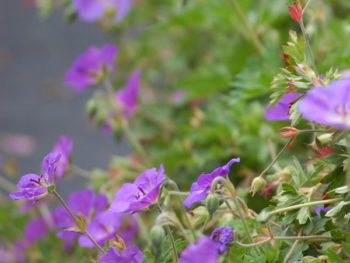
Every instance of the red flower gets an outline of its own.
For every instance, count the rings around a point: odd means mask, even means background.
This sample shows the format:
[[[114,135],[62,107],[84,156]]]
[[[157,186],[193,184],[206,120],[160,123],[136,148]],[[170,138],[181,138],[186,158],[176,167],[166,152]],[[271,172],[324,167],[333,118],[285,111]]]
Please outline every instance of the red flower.
[[[301,0],[297,0],[295,4],[291,6],[288,6],[289,12],[292,19],[299,23],[301,22],[303,13],[302,7],[300,1]]]

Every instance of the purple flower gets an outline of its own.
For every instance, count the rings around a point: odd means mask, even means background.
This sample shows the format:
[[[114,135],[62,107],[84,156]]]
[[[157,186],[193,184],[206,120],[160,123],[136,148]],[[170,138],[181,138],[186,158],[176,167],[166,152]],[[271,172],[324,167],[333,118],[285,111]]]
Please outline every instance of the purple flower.
[[[26,224],[24,236],[26,241],[30,244],[33,244],[42,239],[45,238],[48,232],[48,227],[45,223],[43,219],[41,217],[38,217],[31,219],[27,225]]]
[[[58,162],[60,158],[60,154],[50,153],[44,157],[42,164],[41,175],[35,174],[27,174],[21,177],[20,181],[18,182],[17,187],[19,191],[17,192],[12,192],[10,195],[11,198],[16,200],[21,199],[26,199],[35,201],[42,198],[48,194],[48,187],[53,184],[54,184],[56,180],[55,175],[55,170]]]
[[[272,107],[270,109],[270,105],[268,105],[265,109],[265,118],[268,120],[290,120],[290,116],[289,112],[291,107],[295,100],[296,100],[304,94],[300,93],[287,93]]]
[[[197,181],[192,184],[191,188],[190,195],[185,199],[184,204],[187,208],[189,208],[195,203],[205,200],[210,190],[211,184],[216,177],[220,176],[224,177],[225,176],[230,172],[230,168],[232,164],[239,162],[240,162],[240,158],[233,158],[225,165],[221,167],[216,168],[215,170],[208,174],[201,174],[197,179]]]
[[[89,221],[90,223],[92,215],[94,211],[101,212],[107,208],[108,202],[106,197],[102,194],[96,195],[91,189],[87,189],[81,191],[75,192],[70,195],[68,199],[68,206],[74,215],[78,215],[84,217],[88,223]],[[73,227],[77,226],[75,222],[68,213],[63,207],[59,207],[53,214],[53,217],[57,227],[64,229]],[[74,238],[80,236],[80,233],[65,231],[64,230],[57,233],[58,237],[63,239],[68,243],[65,245],[69,246]]]
[[[122,114],[123,116],[124,117],[128,119],[133,115],[137,108],[137,100],[139,92],[140,84],[140,80],[141,74],[140,70],[135,70],[132,74],[128,79],[126,86],[122,89],[117,92],[115,96],[116,101],[119,106],[120,104]]]
[[[217,244],[207,237],[200,237],[195,244],[190,245],[184,249],[184,250],[181,254],[180,261],[179,259],[178,263],[217,263],[218,259]]]
[[[105,241],[112,239],[118,231],[121,225],[122,221],[122,216],[121,214],[109,211],[105,211],[97,214],[88,226],[87,229],[94,239],[97,241],[99,245],[104,246]],[[93,247],[94,245],[86,235],[79,237],[79,244],[83,247]]]
[[[98,263],[113,263],[117,262],[120,263],[141,263],[143,258],[143,254],[139,249],[139,248],[135,246],[131,246],[121,251],[114,247],[110,248],[99,260]]]
[[[154,168],[149,169],[144,172],[132,183],[127,183],[123,184],[119,190],[115,195],[114,201],[111,206],[111,210],[115,212],[124,213],[129,213],[137,211],[146,208],[157,201],[160,193],[160,189],[166,178],[164,175],[164,168],[162,164],[158,171]]]
[[[89,48],[81,55],[76,59],[70,69],[66,72],[65,77],[65,81],[66,85],[73,87],[76,92],[81,92],[85,90],[88,86],[94,85],[100,82],[106,74],[114,70],[114,64],[116,55],[118,51],[117,47],[111,44],[106,44],[100,49],[94,46]]]
[[[213,231],[210,237],[211,239],[212,240],[217,243],[217,245],[218,253],[221,254],[225,253],[227,250],[227,245],[232,242],[234,241],[234,234],[233,229],[234,228],[230,227],[222,226],[224,227],[219,227],[213,230]]]
[[[113,18],[113,22],[118,22],[122,20],[129,12],[132,6],[133,0],[73,0],[73,5],[79,16],[83,20],[87,22],[93,22],[103,18],[106,13],[110,14],[114,13]]]
[[[320,218],[321,216],[321,211],[325,212],[326,213],[330,210],[329,208],[322,206],[318,206],[315,208],[315,212]]]
[[[318,123],[323,125],[332,126],[342,129],[350,129],[350,78],[344,78],[339,80],[331,82],[329,87],[316,87],[310,90],[306,95],[304,99],[299,102],[299,109],[302,114],[307,120]]]
[[[60,179],[61,177],[68,168],[69,166],[69,161],[70,157],[73,147],[73,140],[69,137],[65,136],[61,136],[58,141],[53,148],[52,152],[55,153],[60,154],[61,156],[60,160],[58,161],[56,169],[56,173],[57,179]]]

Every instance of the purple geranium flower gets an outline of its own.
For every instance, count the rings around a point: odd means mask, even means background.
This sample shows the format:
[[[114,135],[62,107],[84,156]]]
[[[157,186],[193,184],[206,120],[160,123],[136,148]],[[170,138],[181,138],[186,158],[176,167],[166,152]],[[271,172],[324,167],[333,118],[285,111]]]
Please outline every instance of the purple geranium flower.
[[[140,84],[140,80],[141,74],[140,70],[135,70],[132,74],[128,79],[126,86],[122,89],[117,92],[115,96],[116,101],[118,105],[120,105],[121,110],[123,117],[129,119],[137,109],[137,100],[139,92]]]
[[[265,109],[265,118],[268,120],[290,120],[290,116],[289,112],[291,107],[295,100],[296,100],[304,94],[300,93],[287,93],[272,107],[270,109],[270,105],[268,105]]]
[[[222,254],[226,252],[227,250],[227,245],[232,242],[234,241],[234,234],[233,229],[232,227],[222,226],[224,227],[219,227],[213,230],[213,231],[210,237],[213,241],[217,243],[217,249],[219,254]]]
[[[103,78],[106,73],[113,71],[115,62],[115,58],[118,51],[117,47],[111,44],[106,44],[100,49],[94,46],[89,48],[80,56],[76,59],[70,69],[66,72],[65,77],[65,81],[66,85],[73,87],[76,92],[80,92],[85,90],[89,86],[94,85],[100,82]]]
[[[122,186],[116,194],[113,202],[111,206],[111,210],[115,212],[124,213],[131,213],[145,208],[156,202],[159,196],[160,192],[160,188],[166,179],[164,175],[164,168],[162,164],[158,171],[154,168],[149,169],[144,172],[132,183],[126,183],[122,185]]]
[[[42,163],[42,167],[40,175],[36,174],[27,174],[21,177],[20,181],[18,182],[17,187],[19,191],[17,192],[12,192],[10,195],[11,198],[16,200],[21,199],[26,199],[35,201],[42,198],[48,194],[48,187],[54,184],[56,180],[55,175],[55,170],[58,162],[60,158],[60,154],[49,153],[49,154],[45,156]]]
[[[129,12],[132,6],[133,0],[73,0],[73,5],[79,16],[83,20],[87,22],[93,22],[103,18],[106,13],[110,14],[114,13],[113,18],[114,22],[118,22],[122,20]]]
[[[184,204],[187,208],[189,208],[195,203],[205,200],[210,190],[211,184],[216,177],[220,176],[224,177],[225,176],[229,173],[231,165],[235,163],[240,162],[240,158],[233,158],[225,165],[221,167],[216,168],[215,170],[208,174],[201,174],[197,179],[197,181],[192,184],[191,189],[190,195],[185,199]]]
[[[181,257],[178,263],[217,263],[218,259],[217,244],[207,237],[200,237],[195,244],[192,244],[185,248],[183,252],[181,253]]]
[[[73,140],[69,137],[65,136],[61,136],[58,141],[53,148],[52,153],[57,153],[61,155],[61,157],[57,164],[56,171],[57,180],[58,179],[60,179],[69,166],[69,161],[70,157],[73,147]]]
[[[112,239],[117,233],[121,225],[122,221],[122,216],[121,214],[109,211],[105,211],[96,215],[87,228],[88,231],[92,236],[98,243],[99,245],[104,246],[105,241]],[[84,247],[93,247],[94,245],[88,237],[84,235],[79,238],[79,244]]]
[[[114,247],[110,248],[99,260],[98,263],[113,263],[117,262],[120,263],[141,263],[143,258],[143,254],[139,249],[139,248],[135,246],[131,246],[121,251]]]
[[[299,102],[299,107],[300,111],[305,118],[310,121],[318,123],[323,125],[332,126],[342,129],[350,129],[350,78],[344,78],[339,80],[331,82],[329,87],[316,87],[310,90],[306,95],[304,99]]]
[[[326,214],[330,209],[326,207],[325,208],[322,204],[322,206],[316,206],[315,211],[316,214],[320,217],[321,217],[321,211],[325,212]]]
[[[36,217],[32,219],[31,219],[27,225],[26,224],[24,236],[26,241],[30,244],[33,244],[42,239],[45,238],[48,232],[48,227],[44,221],[42,217]]]
[[[78,215],[84,217],[88,223],[90,221],[94,211],[101,212],[106,209],[108,204],[107,197],[101,194],[96,195],[90,188],[86,190],[79,191],[71,194],[68,199],[68,206],[74,215]],[[57,227],[65,229],[77,226],[75,222],[68,213],[63,207],[59,207],[53,214],[53,217]],[[57,233],[58,237],[63,239],[67,242],[66,245],[68,248],[72,243],[73,239],[79,236],[79,233],[66,231],[63,230]]]

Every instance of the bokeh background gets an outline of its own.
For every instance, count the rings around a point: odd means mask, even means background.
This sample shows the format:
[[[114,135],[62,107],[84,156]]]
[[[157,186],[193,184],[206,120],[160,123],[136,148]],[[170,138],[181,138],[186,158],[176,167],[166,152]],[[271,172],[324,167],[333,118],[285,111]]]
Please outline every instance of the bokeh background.
[[[90,91],[80,94],[76,94],[63,84],[63,77],[65,72],[75,58],[89,46],[105,43],[109,40],[95,25],[78,21],[68,25],[64,20],[61,13],[56,11],[45,21],[39,19],[37,11],[30,0],[0,1],[0,153],[2,162],[9,157],[16,157],[17,165],[11,164],[17,167],[20,173],[37,171],[41,163],[42,156],[49,152],[60,135],[66,135],[73,138],[75,145],[73,152],[76,164],[86,169],[106,166],[112,154],[119,154],[123,155],[129,151],[127,143],[123,140],[118,143],[110,136],[101,136],[101,131],[91,125],[84,111],[85,103],[91,95]],[[75,176],[64,190],[66,194],[73,189],[83,189],[84,180]]]

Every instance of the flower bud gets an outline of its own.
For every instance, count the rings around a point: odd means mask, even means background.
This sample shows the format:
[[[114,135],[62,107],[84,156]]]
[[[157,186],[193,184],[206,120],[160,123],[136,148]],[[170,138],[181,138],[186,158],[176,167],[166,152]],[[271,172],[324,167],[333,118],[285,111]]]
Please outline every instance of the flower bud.
[[[161,246],[165,238],[165,233],[163,227],[158,225],[156,225],[152,227],[150,234],[151,239],[153,247],[154,246]]]
[[[88,114],[89,118],[93,118],[96,114],[98,109],[96,108],[98,108],[94,98],[90,99],[89,99],[86,104],[85,107]]]
[[[280,133],[280,137],[285,138],[294,138],[299,135],[299,130],[293,127],[283,127],[281,130],[283,131]]]
[[[206,200],[206,207],[210,215],[213,215],[216,211],[220,205],[220,200],[217,195],[213,194],[209,194]]]
[[[290,6],[288,6],[289,12],[290,15],[292,19],[299,23],[302,21],[303,12],[302,7],[300,1],[301,0],[297,0],[294,5]]]
[[[258,192],[265,188],[265,187],[267,184],[265,179],[260,176],[259,176],[255,178],[254,179],[252,182],[251,186],[251,190],[250,190],[253,196]]]

